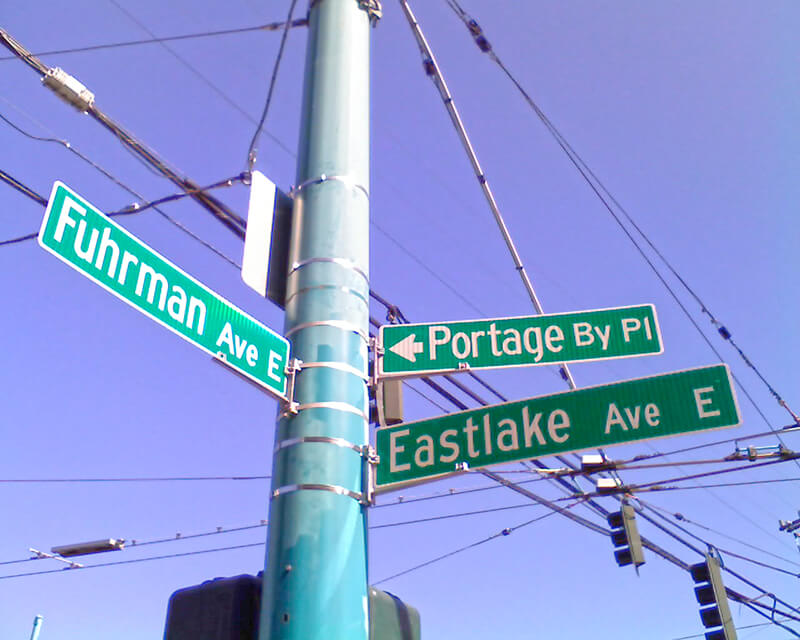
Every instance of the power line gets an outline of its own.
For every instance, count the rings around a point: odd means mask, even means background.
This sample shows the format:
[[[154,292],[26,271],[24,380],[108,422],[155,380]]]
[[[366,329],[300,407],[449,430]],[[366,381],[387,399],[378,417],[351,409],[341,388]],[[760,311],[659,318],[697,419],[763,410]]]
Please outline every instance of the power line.
[[[637,497],[638,502],[649,507],[652,510],[658,511],[666,515],[670,515],[678,521],[697,527],[723,537],[727,539],[787,563],[800,567],[800,563],[788,559],[773,553],[767,550],[730,535],[694,521],[686,517],[681,513],[673,513],[668,510],[649,502],[645,501]]]
[[[14,178],[4,171],[0,169],[0,180],[8,184],[13,188],[29,198],[46,207],[47,201],[44,197]]]
[[[173,57],[215,93],[225,102],[248,120],[255,124],[257,121],[234,100],[196,67],[161,39],[156,38],[154,33],[141,21],[137,19],[134,15],[114,0],[109,0],[114,6],[156,41]],[[289,155],[295,157],[294,152],[278,137],[267,131],[267,136]],[[274,23],[277,27],[271,30],[283,29],[287,23]],[[308,24],[304,19],[302,25]],[[291,26],[296,25],[294,21]]]
[[[159,213],[162,217],[201,244],[234,266],[240,269],[240,265],[209,243],[193,232],[184,225],[160,209],[155,205],[195,195],[201,191],[231,186],[235,180],[242,180],[242,175],[234,178],[229,178],[204,188],[193,190],[180,194],[174,194],[154,201],[141,204],[136,203],[118,211],[105,214],[109,217],[125,216],[137,214],[151,207]],[[0,247],[18,243],[36,238],[39,232],[34,232],[0,242]],[[0,179],[7,175],[0,169]],[[46,207],[47,201],[42,198],[45,202],[39,203]],[[38,198],[34,198],[38,202]]]
[[[719,445],[739,442],[744,440],[755,439],[775,435],[775,430],[768,431],[744,436],[735,437],[703,444],[695,445],[667,452],[657,452],[652,454],[638,455],[625,462],[638,461],[652,459],[664,456],[670,456]],[[778,429],[783,433],[792,432],[800,430],[800,426],[793,424]]]
[[[724,564],[721,568],[749,586],[755,589],[760,593],[768,596],[779,602],[793,611],[800,613],[800,609],[798,609],[787,602],[779,598],[773,593],[768,592],[764,589]],[[638,515],[683,545],[701,555],[705,552],[679,536],[669,529],[659,523],[642,511],[638,511]],[[712,545],[704,541],[707,547]],[[655,514],[664,519],[659,513]],[[726,589],[730,592],[732,590]]]
[[[178,533],[170,537],[144,541],[130,540],[124,548],[130,549],[158,544],[183,541],[205,537],[215,536],[263,528],[268,524],[266,520],[262,520],[258,525],[246,525],[229,528],[218,527],[212,531],[186,535]],[[435,521],[480,515],[502,511],[521,509],[536,506],[532,504],[520,504],[507,506],[490,508],[442,515],[370,526],[369,529],[380,529],[426,523]],[[29,562],[45,559],[45,556],[35,556],[29,558],[0,562],[0,566]]]
[[[0,484],[4,484],[71,483],[119,483],[148,482],[227,481],[246,481],[271,479],[271,475],[255,475],[251,476],[212,476],[158,477],[117,477],[95,478],[22,478],[0,479]]]
[[[634,491],[669,483],[697,479],[757,468],[774,465],[789,461],[795,461],[800,458],[800,454],[793,454],[780,459],[768,460],[763,462],[726,469],[721,469],[683,476],[674,477],[666,480],[648,482],[643,484],[633,485],[629,488]]]
[[[660,487],[656,486],[648,489],[659,492],[670,491],[679,491],[697,489],[726,488],[742,486],[753,486],[765,484],[774,484],[786,482],[799,482],[800,478],[779,478],[766,480],[708,484],[689,486]]]
[[[457,108],[432,51],[407,1],[400,0],[401,7],[407,19],[423,59],[423,63],[426,73],[432,79],[465,151],[503,239],[536,313],[540,315],[544,313],[543,309],[498,206],[462,121]],[[577,388],[567,365],[562,363],[559,368],[562,376],[572,390]]]
[[[734,347],[747,365],[752,368],[778,402],[792,417],[795,422],[800,425],[800,417],[794,412],[733,340],[729,331],[715,317],[696,293],[678,273],[626,210],[614,197],[596,175],[553,124],[496,54],[477,21],[466,13],[455,0],[448,0],[448,4],[465,24],[480,50],[488,55],[499,67],[514,85],[537,115],[590,187],[672,296],[714,353],[722,360],[724,359],[710,342],[650,259],[645,254],[637,241],[625,227],[613,208],[600,191],[606,194],[610,200],[662,261],[700,306],[703,313],[709,316],[722,338],[729,341]],[[769,426],[769,422],[744,386],[736,380],[742,390]]]
[[[767,568],[796,577],[800,577],[800,573],[793,572],[782,568],[767,564],[746,556],[722,548],[716,545],[713,545],[717,550],[730,556],[762,567]],[[689,531],[684,527],[678,524],[672,523],[676,528],[698,541],[708,546],[712,546],[708,541],[697,535]],[[643,506],[655,512],[658,517],[667,520],[664,516],[657,512],[653,507],[646,503],[642,502]]]
[[[184,190],[195,192],[190,196],[213,214],[221,223],[242,237],[245,224],[244,220],[216,198],[199,190],[199,186],[189,179],[180,175],[166,164],[157,154],[126,131],[92,103],[86,107],[86,113],[114,134],[122,144],[155,169],[163,176]],[[32,54],[4,30],[0,28],[0,43],[7,48],[41,76],[46,76],[51,69]]]
[[[746,625],[736,625],[737,631],[747,630],[751,629],[760,628],[765,628],[772,625],[773,621],[768,622]],[[705,638],[705,633],[701,633],[699,634],[695,634],[673,638],[670,640],[690,640],[696,638]]]
[[[266,119],[271,102],[281,61],[283,57],[285,45],[291,23],[297,0],[291,0],[288,16],[282,35],[279,48],[273,68],[266,100],[258,125],[249,146],[247,157],[247,162],[248,170],[252,171],[256,161],[257,151],[257,141]]]
[[[528,503],[490,508],[452,514],[446,514],[437,516],[433,516],[411,520],[369,526],[370,530],[396,527],[414,524],[419,524],[456,518],[472,516],[524,508],[529,508],[537,505]]]
[[[38,52],[32,55],[40,56],[86,52],[143,45],[212,37],[245,33],[259,31],[276,31],[285,27],[285,22],[275,22],[262,25],[232,29],[203,32],[163,37],[158,37],[120,42],[85,46],[81,47],[43,51]],[[289,27],[294,28],[307,26],[308,22],[305,18],[293,20]],[[17,56],[1,56],[0,61],[16,60]]]
[[[100,563],[75,567],[12,574],[0,576],[0,580],[25,577],[48,574],[63,573],[66,571],[73,571],[123,565],[132,564],[151,561],[193,556],[224,551],[239,550],[247,548],[262,547],[266,546],[263,542],[231,546],[171,554],[127,560]]]
[[[582,501],[578,500],[560,509],[551,511],[547,513],[514,526],[502,530],[485,538],[454,550],[422,563],[410,568],[378,580],[373,584],[377,585],[420,569],[431,565],[465,551],[482,545],[500,537],[505,537],[518,530],[529,525],[547,518],[560,512],[562,513],[572,508]]]

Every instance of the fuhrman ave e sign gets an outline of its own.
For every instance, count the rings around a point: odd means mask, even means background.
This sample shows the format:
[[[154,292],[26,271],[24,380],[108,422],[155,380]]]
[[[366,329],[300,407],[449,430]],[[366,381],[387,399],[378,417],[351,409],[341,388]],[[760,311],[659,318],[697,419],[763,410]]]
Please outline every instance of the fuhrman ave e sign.
[[[53,187],[38,237],[39,245],[108,291],[167,328],[259,384],[277,398],[286,398],[286,367],[289,357],[289,344],[287,340],[233,305],[177,267],[98,210],[61,182],[56,182]]]

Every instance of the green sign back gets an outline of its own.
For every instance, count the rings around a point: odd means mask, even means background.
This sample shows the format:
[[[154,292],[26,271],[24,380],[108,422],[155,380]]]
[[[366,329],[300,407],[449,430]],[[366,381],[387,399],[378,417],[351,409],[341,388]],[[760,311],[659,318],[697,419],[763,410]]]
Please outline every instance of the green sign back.
[[[420,421],[379,429],[376,435],[376,449],[380,460],[377,472],[377,487],[451,474],[466,465],[473,468],[589,449],[739,425],[740,419],[727,365],[707,367],[565,392],[470,410]]]
[[[168,261],[60,182],[55,182],[38,237],[42,247],[122,300],[208,353],[219,358],[278,397],[284,397],[286,392],[286,367],[289,356],[289,344],[287,340],[236,307]]]

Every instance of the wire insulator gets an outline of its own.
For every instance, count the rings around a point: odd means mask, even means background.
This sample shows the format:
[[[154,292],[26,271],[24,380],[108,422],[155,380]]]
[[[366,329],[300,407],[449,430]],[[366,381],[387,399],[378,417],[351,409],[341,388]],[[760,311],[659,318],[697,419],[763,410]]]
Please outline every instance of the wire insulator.
[[[727,329],[725,326],[720,325],[718,329],[719,334],[721,335],[723,339],[728,340],[731,338],[731,334]]]
[[[436,72],[435,65],[431,59],[427,58],[423,60],[423,66],[425,70],[426,75],[431,76],[435,76]]]

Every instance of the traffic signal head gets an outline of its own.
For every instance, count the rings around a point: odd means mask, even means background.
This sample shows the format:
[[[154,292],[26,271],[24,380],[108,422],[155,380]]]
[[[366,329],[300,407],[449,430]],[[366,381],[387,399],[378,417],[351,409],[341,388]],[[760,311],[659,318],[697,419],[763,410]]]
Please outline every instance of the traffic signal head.
[[[614,555],[618,566],[633,564],[637,567],[645,563],[642,546],[635,519],[635,510],[630,504],[623,504],[620,511],[609,514],[607,520],[611,529],[610,537],[615,548]]]
[[[695,596],[701,607],[699,614],[705,628],[722,627],[705,633],[706,640],[733,640],[737,638],[728,603],[727,595],[722,580],[719,562],[716,557],[706,554],[705,562],[692,565],[689,570],[694,582],[699,584],[695,588]]]

